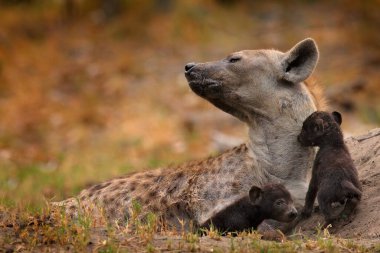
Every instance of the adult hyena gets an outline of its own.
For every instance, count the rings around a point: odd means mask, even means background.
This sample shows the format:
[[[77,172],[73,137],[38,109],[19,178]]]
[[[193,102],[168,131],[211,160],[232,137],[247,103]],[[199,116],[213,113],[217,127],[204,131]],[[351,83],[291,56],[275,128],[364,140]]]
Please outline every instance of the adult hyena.
[[[141,203],[145,211],[152,211],[163,216],[170,223],[175,224],[179,218],[188,221],[192,220],[196,224],[202,224],[213,214],[238,199],[248,192],[252,185],[262,186],[269,183],[282,183],[291,193],[296,202],[303,205],[307,187],[307,177],[314,154],[313,148],[303,147],[297,142],[297,136],[306,117],[316,110],[320,101],[304,82],[312,73],[318,61],[318,49],[313,39],[304,39],[286,53],[274,50],[246,50],[234,53],[219,61],[200,63],[190,63],[185,66],[185,75],[193,91],[219,108],[246,123],[249,128],[249,138],[248,142],[225,152],[215,157],[170,168],[163,168],[133,174],[96,185],[82,191],[77,198],[72,198],[56,204],[66,207],[68,213],[75,214],[79,205],[86,208],[95,204],[103,208],[108,218],[121,220],[128,216],[128,211],[133,199]]]

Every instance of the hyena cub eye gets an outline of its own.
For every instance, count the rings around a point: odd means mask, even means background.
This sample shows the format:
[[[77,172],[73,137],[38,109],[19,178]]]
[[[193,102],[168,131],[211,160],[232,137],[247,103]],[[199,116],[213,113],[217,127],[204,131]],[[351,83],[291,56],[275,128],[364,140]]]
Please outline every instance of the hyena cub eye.
[[[278,199],[274,202],[275,206],[281,207],[279,206],[282,206],[286,204],[286,201],[283,199]]]

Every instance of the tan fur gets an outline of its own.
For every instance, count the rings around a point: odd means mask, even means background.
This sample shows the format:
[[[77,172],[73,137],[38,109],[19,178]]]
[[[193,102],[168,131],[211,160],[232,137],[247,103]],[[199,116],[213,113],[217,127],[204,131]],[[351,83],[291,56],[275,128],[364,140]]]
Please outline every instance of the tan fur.
[[[311,95],[312,93],[313,100],[316,105],[318,111],[324,111],[328,110],[329,106],[328,104],[329,104],[324,94],[324,90],[322,86],[318,84],[317,80],[312,77],[305,81],[305,85],[307,86],[310,91]]]
[[[314,149],[301,147],[296,139],[305,118],[323,105],[317,86],[305,85],[304,80],[310,76],[318,60],[318,51],[313,40],[307,38],[285,53],[274,50],[246,50],[234,53],[220,61],[186,65],[186,76],[193,91],[216,106],[246,123],[249,128],[249,141],[217,156],[200,161],[187,163],[176,167],[164,168],[132,174],[125,177],[111,180],[84,190],[80,193],[77,199],[73,198],[54,204],[64,207],[70,215],[75,216],[79,206],[86,209],[98,205],[110,220],[124,221],[130,214],[132,199],[143,205],[143,215],[149,211],[155,212],[174,226],[179,226],[178,219],[201,224],[214,213],[246,194],[253,185],[262,186],[269,183],[283,183],[298,204],[303,204],[307,187],[307,176],[315,154]]]

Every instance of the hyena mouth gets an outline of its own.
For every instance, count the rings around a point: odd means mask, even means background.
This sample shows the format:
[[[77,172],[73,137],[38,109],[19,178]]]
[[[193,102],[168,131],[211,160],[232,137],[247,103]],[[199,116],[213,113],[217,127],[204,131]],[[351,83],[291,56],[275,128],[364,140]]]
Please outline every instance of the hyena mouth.
[[[189,85],[193,92],[194,92],[198,95],[204,98],[219,98],[222,92],[222,85],[220,81],[215,80],[211,78],[206,77],[199,71],[194,70],[194,68],[191,64],[192,68],[186,70],[185,72],[185,76],[189,84]],[[189,68],[187,64],[185,68]]]
[[[189,85],[193,92],[194,92],[198,95],[204,97],[212,97],[220,95],[222,90],[222,87],[220,83],[213,81],[208,81],[202,80],[204,81],[189,81]]]

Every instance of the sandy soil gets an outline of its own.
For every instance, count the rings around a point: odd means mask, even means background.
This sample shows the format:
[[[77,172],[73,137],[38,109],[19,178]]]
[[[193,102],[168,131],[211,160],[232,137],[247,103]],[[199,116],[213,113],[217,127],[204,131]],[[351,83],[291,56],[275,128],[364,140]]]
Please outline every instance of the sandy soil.
[[[359,176],[363,186],[363,194],[362,201],[355,215],[349,221],[341,221],[334,227],[330,229],[331,232],[338,236],[345,238],[352,238],[366,244],[376,243],[380,241],[380,168],[380,128],[372,130],[364,135],[346,138],[346,143],[348,146],[355,164],[359,172]],[[311,234],[315,232],[315,228],[318,223],[323,224],[323,217],[318,213],[314,213],[312,217],[298,225],[297,230],[301,228],[304,233]]]

